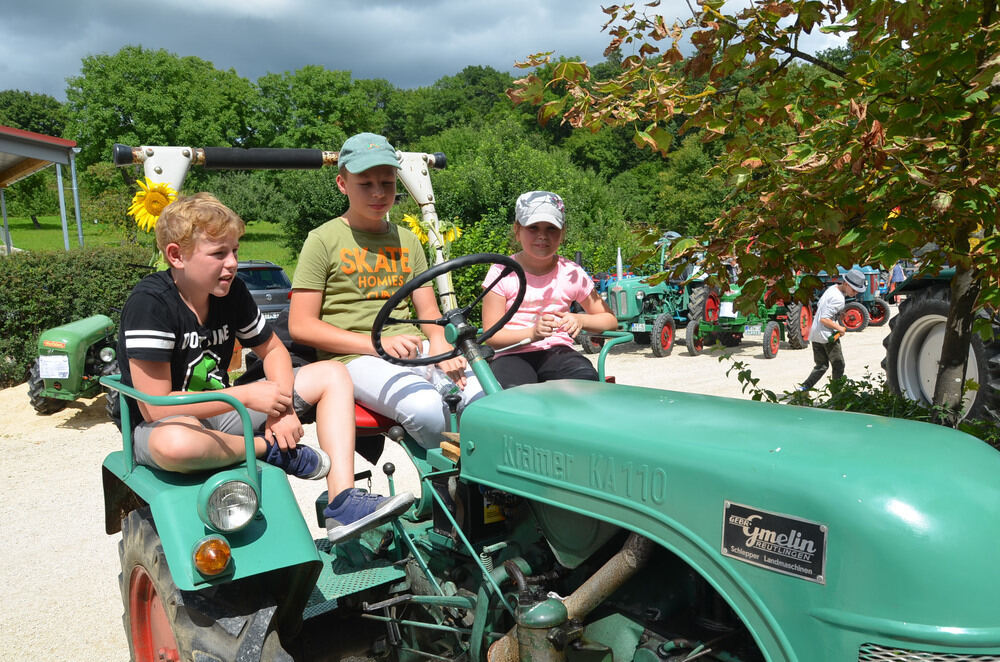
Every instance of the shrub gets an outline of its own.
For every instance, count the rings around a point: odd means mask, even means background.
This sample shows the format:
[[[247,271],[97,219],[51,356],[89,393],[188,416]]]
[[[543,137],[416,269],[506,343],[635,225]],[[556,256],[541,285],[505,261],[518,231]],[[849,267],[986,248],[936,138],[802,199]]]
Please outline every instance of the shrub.
[[[36,357],[38,336],[45,330],[98,313],[107,314],[117,323],[120,309],[133,285],[148,272],[149,248],[129,246],[93,248],[68,252],[57,251],[18,253],[0,260],[0,332],[0,387],[8,387],[26,380],[31,364]]]
[[[824,387],[806,392],[793,391],[777,394],[759,386],[759,378],[754,377],[748,366],[740,361],[734,361],[726,373],[727,377],[735,371],[737,380],[741,383],[743,392],[749,395],[754,400],[876,415],[937,424],[944,424],[953,417],[941,407],[927,407],[897,394],[890,390],[883,375],[874,376],[867,372],[862,380],[854,380],[846,377],[828,382]],[[959,422],[956,429],[978,438],[1000,450],[1000,427],[989,421],[967,419]],[[730,356],[722,356],[719,360],[728,360]]]

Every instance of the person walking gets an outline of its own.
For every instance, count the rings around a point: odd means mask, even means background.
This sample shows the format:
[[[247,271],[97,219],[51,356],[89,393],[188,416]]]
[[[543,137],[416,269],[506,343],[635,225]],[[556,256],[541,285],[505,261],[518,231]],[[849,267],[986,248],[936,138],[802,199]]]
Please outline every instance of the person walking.
[[[837,380],[844,376],[845,362],[840,340],[847,328],[839,322],[839,317],[845,306],[845,295],[856,295],[866,290],[866,278],[859,269],[855,268],[844,274],[842,282],[832,285],[824,292],[819,301],[812,325],[809,332],[809,340],[812,344],[814,359],[814,368],[806,379],[799,387],[798,391],[808,391],[821,379],[829,367],[832,366],[832,379]]]

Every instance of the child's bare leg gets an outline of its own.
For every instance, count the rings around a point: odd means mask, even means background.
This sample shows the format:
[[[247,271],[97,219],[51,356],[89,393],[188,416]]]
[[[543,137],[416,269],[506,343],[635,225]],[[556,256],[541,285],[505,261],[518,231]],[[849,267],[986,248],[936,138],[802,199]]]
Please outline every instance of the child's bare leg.
[[[207,429],[196,418],[184,416],[171,418],[156,425],[150,433],[149,444],[149,451],[154,460],[162,469],[183,473],[187,473],[231,465],[245,458],[245,442],[242,435],[235,435]],[[256,457],[262,456],[267,449],[263,438],[255,437],[254,443]]]
[[[319,445],[331,457],[331,469],[327,476],[328,498],[331,500],[342,491],[354,487],[355,421],[353,387],[349,374],[343,363],[327,360],[306,365],[297,371],[294,387],[300,398],[316,405],[316,426]]]

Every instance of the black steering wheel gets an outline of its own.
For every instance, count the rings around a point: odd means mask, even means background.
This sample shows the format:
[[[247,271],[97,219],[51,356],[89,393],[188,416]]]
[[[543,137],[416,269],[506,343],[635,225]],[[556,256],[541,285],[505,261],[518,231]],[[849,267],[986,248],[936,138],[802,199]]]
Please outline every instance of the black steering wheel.
[[[391,363],[404,366],[426,366],[456,357],[462,352],[462,346],[470,341],[479,346],[498,331],[514,316],[526,293],[526,279],[523,267],[510,257],[498,254],[478,253],[464,256],[441,263],[425,271],[406,283],[387,299],[374,320],[371,337],[374,348],[380,357]],[[390,317],[396,306],[424,284],[446,273],[477,264],[498,264],[504,267],[499,276],[486,286],[481,294],[469,305],[445,312],[438,320],[400,319]],[[380,342],[384,328],[394,324],[434,324],[442,327],[452,324],[458,332],[452,351],[432,356],[413,358],[400,358],[389,355]],[[518,292],[514,301],[499,321],[481,334],[477,335],[477,329],[468,324],[467,315],[499,281],[511,273],[518,277]]]

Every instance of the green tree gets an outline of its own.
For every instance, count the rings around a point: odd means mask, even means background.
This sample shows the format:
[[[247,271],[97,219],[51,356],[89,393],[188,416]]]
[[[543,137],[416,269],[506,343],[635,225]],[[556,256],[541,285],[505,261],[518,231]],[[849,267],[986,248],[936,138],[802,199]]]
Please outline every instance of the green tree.
[[[359,85],[352,82],[350,72],[328,70],[318,65],[309,65],[293,73],[268,74],[258,79],[259,104],[253,118],[254,142],[255,146],[307,148],[337,150],[346,138],[361,131],[379,129],[384,123],[377,107],[379,96],[368,94],[379,91],[373,84]]]
[[[50,136],[62,137],[66,122],[63,104],[49,95],[17,90],[1,90],[0,95],[0,124]]]
[[[45,135],[62,137],[65,126],[65,111],[62,103],[48,95],[16,90],[2,90],[0,94],[0,124]],[[42,172],[11,185],[5,196],[10,215],[29,216],[36,227],[40,227],[37,215],[58,213],[58,199],[54,172]]]
[[[83,57],[80,76],[69,78],[67,92],[67,137],[76,140],[82,149],[79,159],[83,167],[109,160],[114,142],[132,145],[242,146],[248,141],[250,115],[257,106],[257,94],[254,85],[231,70],[219,71],[209,62],[196,57],[181,57],[163,50],[148,50],[138,46],[126,46],[113,55],[100,54]],[[193,169],[188,181],[196,186],[201,175]],[[123,167],[120,171],[127,180],[132,171]]]
[[[774,0],[724,13],[722,0],[701,0],[693,17],[669,27],[655,11],[657,3],[608,7],[610,50],[627,45],[637,53],[623,60],[621,75],[597,81],[582,63],[560,63],[550,85],[534,74],[520,80],[510,95],[517,101],[544,102],[546,89],[564,85],[566,92],[542,106],[541,117],[559,117],[571,126],[592,128],[637,123],[636,139],[664,153],[669,146],[667,122],[680,117],[684,129],[701,129],[705,140],[725,138],[725,153],[715,170],[744,196],[723,212],[704,236],[713,268],[724,255],[740,254],[744,271],[778,280],[777,289],[787,291],[796,268],[809,273],[857,262],[889,265],[931,241],[939,248],[924,256],[924,269],[932,272],[949,263],[956,270],[934,401],[955,409],[961,400],[962,377],[977,305],[1000,303],[1000,241],[998,222],[1000,115],[1000,30],[996,1],[928,0],[919,3],[890,0]],[[836,52],[827,62],[798,48],[801,37],[818,29],[847,37],[851,57]],[[760,295],[768,283],[759,278],[743,290],[749,299]],[[790,141],[774,141],[772,127],[782,126],[793,135]],[[549,66],[546,56],[534,56],[525,66]],[[686,59],[680,51],[685,42],[694,46],[694,54]],[[697,250],[692,242],[678,242],[678,249]],[[738,84],[728,84],[737,71],[745,75]]]

